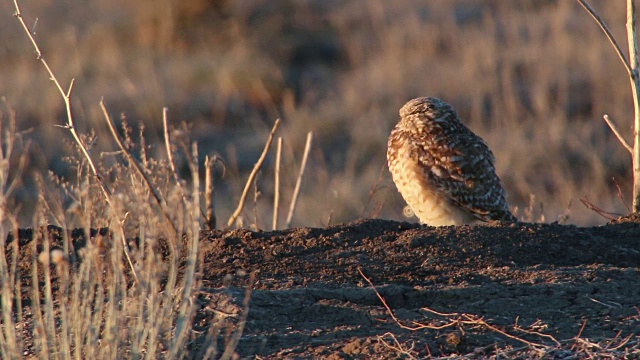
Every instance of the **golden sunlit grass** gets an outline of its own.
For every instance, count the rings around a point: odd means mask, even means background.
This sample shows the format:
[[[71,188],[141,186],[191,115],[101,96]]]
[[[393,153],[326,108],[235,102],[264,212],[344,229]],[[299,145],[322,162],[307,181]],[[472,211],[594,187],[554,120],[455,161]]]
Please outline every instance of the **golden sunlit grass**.
[[[378,216],[401,220],[402,202],[386,173],[371,205],[364,203],[384,164],[386,138],[396,120],[398,107],[411,97],[430,95],[441,97],[456,107],[464,122],[487,141],[496,155],[499,174],[506,184],[512,206],[527,207],[532,194],[543,207],[547,222],[564,215],[571,202],[569,223],[597,224],[606,221],[577,201],[585,195],[600,208],[623,214],[627,209],[618,197],[614,178],[625,194],[630,194],[631,176],[626,154],[600,117],[607,112],[618,122],[623,134],[628,133],[633,113],[625,71],[593,21],[576,2],[490,2],[462,1],[425,3],[420,1],[346,3],[338,9],[320,2],[216,3],[149,2],[121,3],[94,0],[84,5],[55,6],[44,3],[27,3],[27,25],[37,23],[35,36],[63,84],[75,78],[73,107],[82,133],[94,129],[99,138],[108,136],[97,101],[104,96],[114,114],[125,112],[133,125],[144,120],[151,154],[161,152],[162,107],[168,107],[175,121],[189,121],[204,154],[216,154],[228,164],[225,181],[219,181],[216,193],[222,219],[231,215],[246,177],[275,118],[282,118],[281,133],[284,138],[281,169],[282,199],[289,203],[301,161],[306,133],[314,131],[316,147],[310,152],[305,186],[299,194],[297,215],[292,225],[323,225],[331,213],[333,223],[358,219],[364,208],[385,203]],[[9,49],[5,50],[0,91],[18,112],[20,129],[38,128],[31,167],[69,171],[55,156],[65,151],[59,139],[63,130],[51,126],[59,123],[65,108],[23,40],[14,21],[0,21]],[[262,173],[258,175],[258,212],[265,214],[258,227],[268,227],[272,202],[273,175]],[[602,6],[594,5],[620,39],[624,34],[624,4],[613,3]],[[101,142],[94,151],[110,151]],[[23,201],[36,200],[26,192]]]
[[[191,326],[195,314],[194,289],[198,289],[198,245],[201,223],[215,228],[216,218],[228,218],[227,226],[279,227],[279,204],[289,204],[285,225],[322,225],[370,216],[401,219],[402,203],[384,168],[386,137],[396,120],[398,107],[411,97],[427,95],[442,97],[455,106],[466,123],[489,142],[516,213],[525,221],[555,221],[591,224],[601,221],[594,212],[578,206],[577,199],[587,195],[590,201],[609,211],[627,212],[616,186],[630,194],[630,172],[624,150],[599,118],[606,111],[624,125],[632,114],[624,70],[616,66],[615,56],[587,17],[571,2],[532,3],[524,1],[384,2],[349,2],[337,8],[317,2],[134,2],[95,0],[81,4],[40,2],[25,4],[24,24],[35,40],[30,44],[16,21],[0,21],[0,36],[6,36],[0,93],[3,99],[0,163],[0,275],[3,330],[0,334],[0,357],[19,358],[26,340],[14,329],[33,317],[34,355],[41,357],[79,358],[178,358],[196,335]],[[33,226],[30,307],[25,313],[17,258],[22,250],[17,240],[20,224]],[[216,357],[221,325],[215,323],[202,335],[200,355]],[[87,245],[75,255],[69,229],[82,228]],[[220,356],[231,359],[242,329],[241,324]],[[52,246],[47,224],[57,224],[63,249]],[[604,17],[623,15],[623,5],[612,4],[601,10]],[[205,188],[200,187],[201,162],[208,154]],[[280,133],[275,158],[268,153],[277,128]],[[191,124],[170,130],[167,106],[176,122]],[[181,276],[178,257],[182,253],[189,254]],[[170,261],[163,261],[159,246],[168,246]],[[47,177],[31,173],[52,170]],[[32,44],[42,50],[36,59]],[[206,191],[206,207],[199,200]],[[5,242],[13,231],[14,242]]]

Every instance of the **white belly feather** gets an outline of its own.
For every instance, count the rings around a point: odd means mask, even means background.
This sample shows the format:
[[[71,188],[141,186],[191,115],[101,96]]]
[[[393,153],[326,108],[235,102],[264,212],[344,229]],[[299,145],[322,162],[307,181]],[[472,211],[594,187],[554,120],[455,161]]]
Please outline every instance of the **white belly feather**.
[[[397,154],[396,161],[390,167],[393,179],[399,191],[407,203],[422,223],[433,226],[461,225],[471,223],[477,220],[471,213],[454,204],[443,194],[439,193],[437,189],[430,185],[425,177],[424,172],[416,161],[411,159],[405,146],[401,146]]]

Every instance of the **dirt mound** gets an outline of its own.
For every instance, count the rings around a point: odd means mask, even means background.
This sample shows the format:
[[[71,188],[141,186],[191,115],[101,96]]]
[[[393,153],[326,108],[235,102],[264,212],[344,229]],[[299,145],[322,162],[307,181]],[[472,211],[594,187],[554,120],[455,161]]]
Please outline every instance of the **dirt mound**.
[[[640,223],[630,221],[590,228],[549,224],[495,224],[438,228],[381,220],[364,220],[324,229],[302,228],[268,232],[241,230],[204,232],[201,241],[203,286],[198,297],[200,308],[193,327],[205,333],[215,314],[225,313],[232,323],[239,322],[250,274],[254,274],[247,321],[237,351],[243,357],[360,359],[465,355],[469,358],[505,357],[514,358],[571,358],[598,355],[616,357],[640,355]],[[197,339],[191,344],[197,349]]]

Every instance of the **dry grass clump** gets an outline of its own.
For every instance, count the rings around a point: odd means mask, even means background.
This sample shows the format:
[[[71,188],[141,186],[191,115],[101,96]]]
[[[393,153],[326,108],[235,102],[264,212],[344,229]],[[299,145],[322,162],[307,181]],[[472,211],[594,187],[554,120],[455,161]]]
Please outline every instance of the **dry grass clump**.
[[[71,108],[73,81],[65,92],[41,51],[32,31],[23,20],[17,0],[16,15],[30,39],[40,61],[58,89],[66,106],[67,120],[64,128],[70,132],[76,155],[65,159],[73,171],[72,177],[64,178],[50,172],[51,182],[36,174],[38,196],[32,218],[33,230],[26,249],[21,248],[22,238],[12,195],[22,179],[28,144],[16,151],[15,146],[21,138],[16,131],[15,115],[11,111],[2,140],[0,178],[0,276],[3,331],[0,335],[0,356],[9,359],[31,354],[43,358],[179,358],[190,348],[195,351],[192,325],[197,305],[196,296],[199,286],[198,269],[201,265],[198,248],[202,219],[197,144],[177,141],[191,174],[191,185],[187,188],[176,173],[173,154],[176,150],[166,130],[168,160],[157,160],[148,156],[143,127],[137,143],[132,137],[133,130],[123,118],[122,134],[116,129],[105,104],[101,103],[104,117],[119,148],[116,152],[102,153],[98,162],[92,157],[96,136],[78,134]],[[199,354],[213,358],[219,351],[216,332],[209,332],[201,337]],[[235,347],[232,340],[221,357],[230,358]],[[78,244],[79,235],[71,236],[72,227],[79,227],[84,244]],[[18,264],[25,255],[31,263],[30,269],[24,269]],[[22,288],[23,281],[31,286],[30,291]],[[210,327],[220,328],[214,321]],[[13,154],[22,150],[22,157]]]
[[[66,125],[59,126],[70,132],[74,156],[63,158],[71,172],[64,177],[50,171],[48,179],[36,174],[37,198],[32,215],[33,232],[30,236],[21,233],[17,212],[13,211],[13,193],[18,186],[26,163],[28,145],[22,147],[23,155],[13,160],[14,145],[22,138],[16,131],[15,115],[12,111],[3,137],[0,206],[0,269],[2,318],[0,323],[4,331],[0,336],[0,355],[4,358],[17,358],[28,353],[43,358],[178,358],[190,354],[195,357],[228,359],[233,356],[247,316],[250,291],[246,294],[244,308],[234,331],[225,318],[216,316],[204,331],[196,331],[193,326],[201,280],[198,275],[203,261],[198,252],[201,224],[215,227],[213,172],[208,170],[206,192],[201,189],[198,144],[188,140],[187,127],[175,130],[170,129],[166,107],[163,112],[166,161],[151,155],[144,126],[134,130],[123,115],[120,119],[121,129],[117,129],[105,102],[100,102],[103,117],[117,146],[117,151],[97,152],[99,141],[95,133],[83,134],[78,131],[72,109],[74,80],[65,91],[24,19],[16,0],[16,16],[26,32],[40,61],[58,90],[66,109]],[[253,184],[256,199],[258,195],[256,177],[268,152],[279,122],[277,120],[263,152],[247,182],[239,203],[227,226],[233,226],[243,218],[246,199]],[[188,168],[189,181],[184,181],[178,171],[178,159]],[[227,345],[218,345],[218,338],[226,327]],[[200,201],[203,192],[207,198],[207,209],[203,212]],[[31,289],[24,292],[25,270],[28,274]],[[26,259],[32,266],[26,270],[17,264]],[[31,237],[25,250],[19,244]],[[288,221],[296,208],[293,200]],[[211,168],[215,162],[207,161],[206,168]],[[304,166],[304,162],[298,180],[298,189]]]
[[[97,164],[100,173],[105,174],[102,180],[110,190],[111,202],[107,202],[80,149],[75,157],[68,158],[69,166],[76,170],[74,178],[64,179],[51,174],[54,184],[38,176],[39,198],[33,218],[33,238],[24,250],[20,245],[18,226],[12,206],[12,182],[23,175],[10,172],[12,143],[17,138],[12,125],[2,136],[4,164],[0,176],[3,181],[0,197],[0,270],[2,317],[2,332],[0,336],[0,354],[7,359],[33,354],[41,358],[178,358],[195,338],[191,326],[196,307],[195,296],[199,282],[197,249],[201,223],[198,181],[189,193],[179,194],[169,184],[173,182],[173,175],[166,161],[147,158],[143,147],[127,141],[140,159],[144,173],[148,174],[154,188],[173,210],[169,218],[160,210],[141,174],[118,153],[105,156]],[[80,224],[86,241],[81,249],[72,240],[70,223]],[[18,265],[23,256],[33,256],[29,279]],[[47,224],[57,224],[60,239],[53,248],[51,228],[47,229]],[[172,248],[168,260],[163,259],[162,246]],[[131,268],[124,258],[125,246],[130,250]],[[21,284],[27,280],[32,289],[22,289]],[[219,349],[215,346],[208,351],[214,355]],[[91,230],[106,227],[110,230],[98,232]],[[186,265],[178,267],[186,258]],[[195,178],[198,169],[194,164]],[[125,134],[132,130],[125,127]]]

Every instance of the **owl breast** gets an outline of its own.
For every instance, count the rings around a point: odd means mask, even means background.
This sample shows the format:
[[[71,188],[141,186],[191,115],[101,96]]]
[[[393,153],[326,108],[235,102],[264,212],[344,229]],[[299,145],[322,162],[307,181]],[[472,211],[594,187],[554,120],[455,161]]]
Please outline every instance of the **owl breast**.
[[[417,160],[412,158],[410,146],[406,141],[394,141],[392,136],[389,143],[388,165],[394,181],[401,195],[422,223],[434,226],[461,225],[476,222],[476,218],[469,212],[452,203],[447,197],[440,193],[436,187],[430,184],[425,175],[424,169]]]

